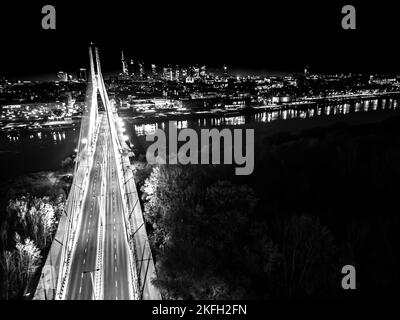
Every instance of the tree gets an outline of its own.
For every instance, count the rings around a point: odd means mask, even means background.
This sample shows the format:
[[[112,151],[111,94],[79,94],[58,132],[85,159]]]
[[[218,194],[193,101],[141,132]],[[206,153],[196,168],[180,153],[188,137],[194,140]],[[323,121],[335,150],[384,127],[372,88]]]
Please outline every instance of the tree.
[[[319,218],[306,216],[292,216],[283,226],[281,233],[282,269],[282,275],[281,288],[285,296],[290,297],[298,295],[305,296],[318,294],[322,292],[326,292],[331,283],[332,275],[334,274],[332,260],[334,251],[333,238],[330,232],[325,226],[321,225]]]
[[[153,231],[151,238],[153,246],[157,249],[161,249],[165,247],[166,243],[170,237],[170,224],[174,217],[179,216],[180,209],[185,207],[188,201],[194,203],[196,200],[196,193],[192,193],[190,198],[184,191],[188,191],[189,186],[194,182],[191,172],[178,166],[169,167],[163,166],[156,166],[142,188],[143,192],[143,199],[146,201],[144,205],[144,216],[146,221],[151,227]]]
[[[29,281],[40,265],[40,263],[42,258],[40,253],[40,249],[36,246],[34,242],[28,238],[22,243],[17,241],[16,248],[17,252],[19,255],[18,268],[22,279],[24,291],[25,291],[29,284]]]
[[[6,209],[7,215],[0,228],[1,246],[2,250],[0,256],[2,291],[6,299],[22,298],[33,276],[39,267],[42,261],[41,250],[46,251],[51,243],[52,238],[56,228],[57,219],[56,212],[62,209],[64,202],[59,202],[56,206],[46,197],[42,198],[38,198],[27,195],[15,199],[10,201]]]
[[[48,203],[41,202],[39,206],[39,210],[37,211],[36,211],[40,217],[40,221],[42,228],[42,243],[41,248],[45,248],[47,245],[47,241],[50,240],[55,230],[55,226],[56,222],[55,213],[54,209],[52,205]]]
[[[7,300],[10,299],[16,298],[19,292],[21,287],[20,283],[21,279],[18,268],[18,256],[15,252],[9,251],[3,251],[0,257],[0,281],[1,279],[0,288],[1,288],[0,293],[0,298]]]
[[[152,244],[156,251],[156,265],[158,276],[154,283],[159,287],[165,297],[171,299],[240,299],[257,296],[255,281],[259,281],[255,275],[262,274],[263,278],[275,271],[279,256],[276,245],[266,235],[260,239],[254,237],[250,231],[257,200],[252,189],[246,186],[239,186],[227,181],[214,181],[206,178],[199,169],[194,175],[192,169],[177,167],[156,167],[143,187],[145,203],[145,216],[152,226]],[[252,247],[261,248],[259,252],[252,251]]]
[[[61,167],[64,169],[72,169],[74,165],[74,161],[72,157],[66,157],[61,163]]]
[[[40,250],[36,246],[32,240],[26,239],[22,244],[20,236],[16,233],[15,240],[17,242],[16,247],[13,251],[3,251],[0,257],[0,270],[1,288],[0,293],[4,299],[21,299],[25,292],[33,275],[36,271],[40,264],[41,260]]]

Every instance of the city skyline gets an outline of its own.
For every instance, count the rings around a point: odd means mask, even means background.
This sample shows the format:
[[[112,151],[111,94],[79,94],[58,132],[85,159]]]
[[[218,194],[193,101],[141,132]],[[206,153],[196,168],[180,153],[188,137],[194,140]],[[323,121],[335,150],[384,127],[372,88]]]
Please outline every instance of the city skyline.
[[[130,79],[134,80],[143,79],[165,79],[165,69],[171,69],[173,75],[170,79],[175,79],[183,71],[185,76],[190,70],[197,69],[199,70],[204,69],[204,75],[216,77],[224,76],[245,78],[246,77],[266,78],[283,77],[297,77],[303,75],[309,75],[313,74],[317,76],[350,75],[381,76],[395,77],[399,75],[400,71],[347,71],[340,70],[332,71],[325,71],[315,70],[311,64],[306,64],[294,70],[271,70],[260,68],[240,68],[230,65],[224,64],[217,66],[197,63],[173,64],[169,63],[161,64],[156,64],[144,59],[136,59],[131,55],[124,54],[125,50],[120,50],[124,58],[119,60],[120,67],[112,70],[105,70],[104,75],[106,79],[116,78],[126,76]],[[17,76],[0,74],[0,78],[14,82],[20,81],[31,82],[74,81],[85,81],[88,70],[88,66],[78,66],[72,69],[60,69],[47,74],[41,74]],[[174,75],[177,71],[177,76]],[[113,64],[116,64],[114,60]]]

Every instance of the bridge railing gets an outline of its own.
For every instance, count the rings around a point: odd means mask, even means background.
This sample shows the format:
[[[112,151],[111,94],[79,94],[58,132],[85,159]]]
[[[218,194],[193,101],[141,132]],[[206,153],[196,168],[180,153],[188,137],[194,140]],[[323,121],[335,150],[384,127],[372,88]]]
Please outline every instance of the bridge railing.
[[[158,289],[152,284],[152,280],[156,277],[156,272],[154,262],[148,237],[137,191],[135,181],[128,154],[128,146],[124,149],[119,150],[119,157],[120,161],[118,166],[121,172],[122,179],[121,184],[125,206],[125,214],[126,226],[129,238],[128,241],[132,252],[132,256],[134,260],[134,268],[136,275],[138,300],[161,300],[161,295]],[[117,138],[120,146],[126,145],[121,130],[117,130],[118,134]],[[122,121],[117,115],[114,119],[114,124],[117,128]]]

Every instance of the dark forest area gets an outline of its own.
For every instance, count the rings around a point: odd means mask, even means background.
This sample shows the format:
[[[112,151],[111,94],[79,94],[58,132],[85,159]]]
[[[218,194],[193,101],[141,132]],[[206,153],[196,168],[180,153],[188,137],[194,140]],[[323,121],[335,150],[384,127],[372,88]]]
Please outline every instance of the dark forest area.
[[[155,282],[167,299],[250,299],[337,298],[377,298],[390,297],[398,286],[398,238],[399,218],[397,206],[400,172],[400,118],[394,118],[381,123],[357,125],[337,124],[331,127],[310,129],[299,134],[279,134],[264,138],[256,148],[255,172],[249,177],[232,176],[231,167],[209,166],[165,166],[151,167],[139,162],[135,164],[138,187],[141,189],[145,215],[157,266],[158,278]],[[342,266],[354,265],[357,271],[357,291],[344,291],[341,286]]]

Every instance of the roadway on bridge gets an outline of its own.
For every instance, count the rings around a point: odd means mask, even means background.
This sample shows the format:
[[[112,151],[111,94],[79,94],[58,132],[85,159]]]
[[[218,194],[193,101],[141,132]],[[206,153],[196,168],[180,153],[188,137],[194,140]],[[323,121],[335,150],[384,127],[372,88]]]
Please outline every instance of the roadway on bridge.
[[[71,300],[89,300],[93,298],[92,277],[91,271],[96,270],[97,247],[99,219],[101,195],[101,183],[102,163],[104,162],[105,128],[103,125],[104,119],[101,125],[94,155],[93,165],[89,174],[88,190],[83,201],[83,208],[80,226],[79,227],[78,237],[71,263],[70,277],[67,289],[66,299]]]
[[[77,243],[74,250],[66,296],[66,299],[77,300],[90,300],[95,298],[93,287],[95,276],[95,272],[103,272],[104,290],[104,300],[122,300],[131,299],[129,287],[129,246],[126,236],[126,231],[124,223],[122,197],[117,174],[117,164],[113,150],[110,128],[106,116],[103,115],[95,150],[93,165],[89,174],[88,191],[83,200],[83,208]],[[103,253],[103,264],[99,271],[95,271],[96,269],[99,230],[102,201],[105,201],[105,231]],[[105,186],[104,195],[101,195],[103,182]]]
[[[104,264],[104,300],[122,300],[133,299],[129,295],[129,285],[128,278],[130,270],[128,256],[130,253],[126,235],[126,229],[124,224],[123,209],[123,200],[117,174],[117,163],[113,149],[111,133],[107,125],[106,137],[107,149],[106,185],[106,232],[105,241]]]

